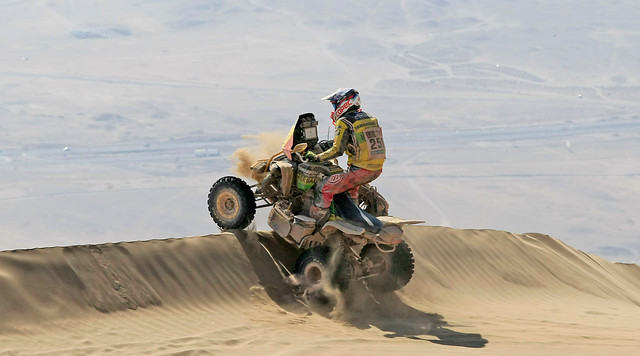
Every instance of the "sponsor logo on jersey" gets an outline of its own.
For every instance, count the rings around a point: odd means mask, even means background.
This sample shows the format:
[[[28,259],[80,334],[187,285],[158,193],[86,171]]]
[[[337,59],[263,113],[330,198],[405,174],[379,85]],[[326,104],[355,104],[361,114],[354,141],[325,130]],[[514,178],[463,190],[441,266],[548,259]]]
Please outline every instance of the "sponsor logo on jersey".
[[[328,182],[330,184],[336,184],[342,181],[343,177],[341,174],[337,174],[329,177]]]

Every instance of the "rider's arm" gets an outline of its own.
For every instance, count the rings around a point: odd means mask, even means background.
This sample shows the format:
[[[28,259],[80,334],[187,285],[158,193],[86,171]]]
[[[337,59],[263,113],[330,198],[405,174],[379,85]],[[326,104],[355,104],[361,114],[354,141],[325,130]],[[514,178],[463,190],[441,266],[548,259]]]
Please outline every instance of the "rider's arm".
[[[316,152],[320,153],[325,151],[331,148],[333,144],[333,140],[321,140],[323,141],[319,141],[314,148],[314,152]]]
[[[349,137],[347,124],[342,120],[338,120],[336,124],[336,129],[333,143],[332,147],[325,151],[317,155],[317,157],[320,162],[329,160],[342,155],[347,147]]]

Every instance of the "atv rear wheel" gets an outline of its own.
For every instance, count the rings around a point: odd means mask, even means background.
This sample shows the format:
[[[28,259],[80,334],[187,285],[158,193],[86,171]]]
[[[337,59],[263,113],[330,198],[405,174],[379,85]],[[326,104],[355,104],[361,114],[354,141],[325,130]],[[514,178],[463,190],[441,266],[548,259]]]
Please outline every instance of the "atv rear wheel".
[[[332,253],[332,250],[326,246],[317,246],[306,251],[299,257],[294,270],[298,279],[302,286],[307,287],[315,287],[323,285],[329,285],[342,291],[347,290],[352,274],[352,270],[351,266],[346,258],[336,251]]]
[[[208,206],[211,217],[221,229],[244,229],[250,224],[254,217],[256,209],[255,198],[254,193],[246,182],[239,178],[231,176],[222,177],[212,185],[208,195]]]
[[[368,286],[373,290],[379,292],[389,292],[397,290],[405,286],[411,280],[414,270],[414,259],[410,248],[405,240],[398,244],[393,252],[383,252],[374,244],[368,244],[364,246],[361,252],[361,256],[364,261],[367,275],[372,276],[365,279]],[[381,245],[380,248],[387,248],[389,247]]]
[[[352,274],[352,268],[348,261],[343,255],[332,250],[326,246],[318,246],[305,251],[299,258],[294,269],[298,285],[297,290],[297,294],[314,310],[322,314],[329,314],[339,301],[336,291],[342,292],[346,290],[349,284]]]

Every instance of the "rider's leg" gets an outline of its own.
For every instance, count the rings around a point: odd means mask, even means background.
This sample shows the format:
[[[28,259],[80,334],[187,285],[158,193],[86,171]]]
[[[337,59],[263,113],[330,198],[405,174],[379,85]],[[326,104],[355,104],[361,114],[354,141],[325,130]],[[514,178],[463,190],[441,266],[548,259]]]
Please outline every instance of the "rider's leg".
[[[351,188],[353,186],[348,182],[352,179],[350,170],[345,172],[329,176],[320,181],[316,186],[315,197],[315,205],[320,208],[328,209],[332,201],[335,194],[341,193]]]
[[[318,208],[328,209],[330,205],[334,195],[347,191],[351,197],[357,199],[359,186],[370,182],[376,179],[381,174],[382,170],[375,171],[371,171],[352,166],[348,171],[338,174],[330,176],[324,179],[316,185],[315,204]]]
[[[371,182],[380,176],[383,170],[371,171],[365,169],[361,169],[356,167],[356,174],[354,180],[354,186],[348,190],[349,195],[356,205],[358,204],[359,192],[359,188],[363,185]]]

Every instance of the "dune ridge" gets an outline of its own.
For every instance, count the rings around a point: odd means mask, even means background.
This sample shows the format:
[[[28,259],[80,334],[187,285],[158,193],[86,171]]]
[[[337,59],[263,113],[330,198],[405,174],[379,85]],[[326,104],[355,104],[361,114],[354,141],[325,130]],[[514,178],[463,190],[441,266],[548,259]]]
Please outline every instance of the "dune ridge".
[[[44,351],[63,354],[101,353],[111,351],[152,353],[202,351],[228,353],[247,352],[323,353],[316,349],[290,342],[293,334],[324,350],[345,351],[345,345],[357,350],[363,345],[376,345],[379,354],[401,346],[408,354],[424,352],[424,344],[414,344],[415,340],[429,341],[433,344],[460,347],[445,352],[460,351],[469,348],[490,350],[490,354],[509,353],[515,345],[527,344],[522,333],[530,333],[531,353],[590,350],[613,351],[617,354],[632,354],[637,348],[636,336],[640,331],[640,266],[616,263],[577,250],[550,236],[534,233],[520,234],[491,230],[464,230],[431,226],[415,226],[406,228],[406,238],[414,253],[416,262],[414,278],[407,286],[395,294],[374,298],[355,285],[360,294],[334,321],[316,315],[290,297],[280,282],[281,274],[274,261],[289,270],[295,261],[291,247],[283,244],[270,232],[242,231],[184,238],[8,251],[0,253],[0,352],[35,353]],[[92,336],[72,347],[64,343],[79,328],[97,329]],[[47,335],[49,341],[41,346],[22,344],[20,338],[30,334]],[[43,325],[64,325],[60,332],[39,329]],[[113,343],[130,338],[142,340],[114,348]],[[460,330],[449,327],[452,316]],[[552,338],[561,338],[561,343],[548,343]],[[134,331],[122,323],[137,325]]]
[[[94,310],[104,313],[157,306],[169,303],[202,303],[214,300],[217,305],[224,306],[238,302],[238,298],[247,295],[250,286],[257,282],[241,249],[233,248],[238,245],[232,235],[221,234],[208,236],[147,241],[7,251],[0,252],[0,312],[3,316],[0,327],[16,322],[78,316],[82,316]]]
[[[640,306],[640,266],[633,264],[612,263],[601,258],[575,249],[552,237],[537,233],[515,234],[503,231],[487,230],[462,230],[446,228],[430,227],[428,233],[421,228],[408,230],[407,237],[412,243],[417,262],[424,272],[419,274],[421,288],[433,290],[434,298],[454,298],[473,293],[475,300],[484,296],[493,300],[499,298],[505,301],[528,297],[535,292],[551,298],[568,300],[588,296],[621,300]]]

